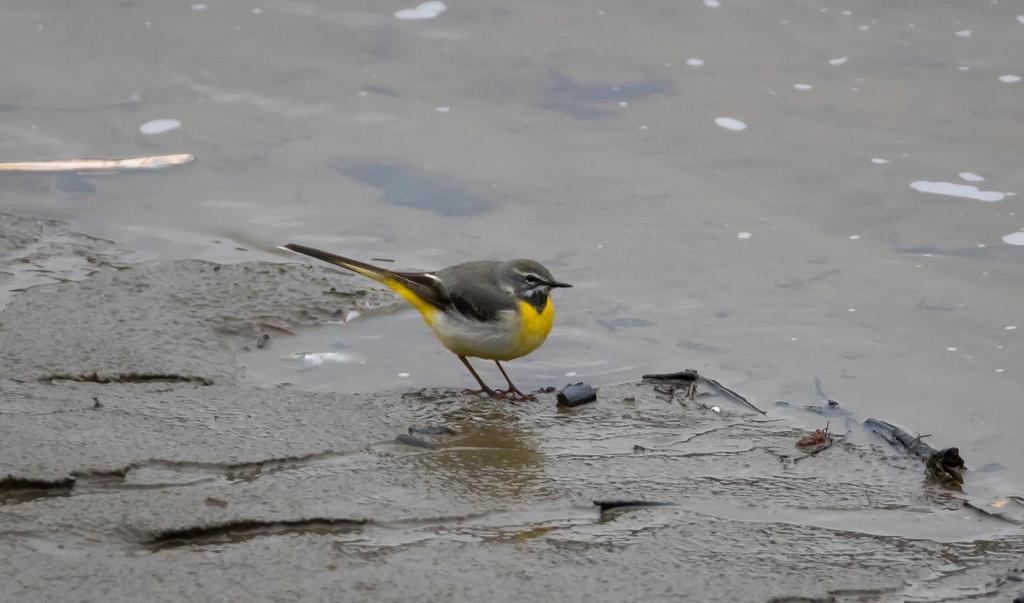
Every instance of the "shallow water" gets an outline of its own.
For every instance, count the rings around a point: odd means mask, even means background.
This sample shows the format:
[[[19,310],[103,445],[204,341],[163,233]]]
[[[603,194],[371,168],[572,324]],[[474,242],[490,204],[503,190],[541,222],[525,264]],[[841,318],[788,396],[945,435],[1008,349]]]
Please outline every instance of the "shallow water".
[[[213,3],[204,10],[158,2],[92,4],[87,8],[8,3],[0,23],[7,46],[32,62],[4,65],[3,160],[193,152],[197,164],[157,173],[79,177],[2,175],[2,209],[71,219],[78,228],[156,258],[197,257],[227,261],[264,258],[271,245],[295,240],[361,258],[386,257],[402,268],[434,268],[472,258],[534,257],[577,288],[557,293],[558,327],[548,345],[510,370],[528,386],[547,384],[568,373],[599,383],[624,381],[644,370],[706,368],[762,400],[808,399],[817,376],[831,397],[962,446],[977,460],[1024,458],[1024,445],[1007,426],[1023,421],[1020,333],[1004,328],[1022,322],[1021,248],[1003,239],[1024,227],[1018,196],[992,203],[915,191],[910,183],[930,180],[1003,193],[1024,191],[1018,150],[1024,135],[1024,88],[997,79],[1017,67],[1022,32],[1011,3],[935,6],[931,3],[814,3],[782,8],[761,3],[663,4],[453,5],[434,19],[403,21],[377,6],[283,1],[263,4]],[[345,347],[366,362],[357,368],[327,364],[286,380],[348,391],[421,384],[470,384],[459,363],[440,354],[416,318],[399,313],[306,333],[271,363],[253,360],[257,382],[280,377],[289,353]],[[159,119],[181,121],[181,127],[154,136],[138,129]],[[747,124],[740,132],[716,127],[722,118]],[[983,184],[960,180],[961,171],[981,175]]]
[[[1024,51],[1023,9],[1014,2],[810,2],[500,3],[394,3],[281,0],[197,4],[142,1],[77,4],[12,1],[0,8],[0,33],[13,60],[0,63],[0,161],[194,152],[195,164],[139,174],[0,175],[0,211],[68,220],[74,231],[98,237],[79,255],[14,271],[5,291],[47,281],[39,266],[76,280],[89,274],[85,256],[126,263],[157,259],[305,261],[275,252],[274,245],[294,241],[405,269],[434,268],[474,258],[533,257],[576,288],[556,291],[557,325],[548,343],[530,357],[509,364],[510,375],[526,388],[582,380],[597,384],[622,383],[646,372],[698,368],[769,407],[777,400],[819,403],[822,392],[864,417],[878,416],[961,449],[970,466],[1003,465],[990,479],[996,491],[1019,492],[1024,485],[1022,342],[1024,335],[1024,175],[1019,162],[1024,129],[1024,84],[1015,79]],[[244,383],[333,392],[363,392],[420,386],[468,387],[473,381],[458,362],[439,347],[413,311],[371,307],[351,319],[301,327],[293,337],[272,331],[269,346],[240,353]],[[499,383],[494,367],[479,363],[485,377]],[[315,367],[299,354],[321,354]]]

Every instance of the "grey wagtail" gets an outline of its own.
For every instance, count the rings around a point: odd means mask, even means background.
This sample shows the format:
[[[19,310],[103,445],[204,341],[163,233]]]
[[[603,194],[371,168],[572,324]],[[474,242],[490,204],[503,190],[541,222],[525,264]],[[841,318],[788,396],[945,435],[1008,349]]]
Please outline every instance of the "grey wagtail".
[[[538,348],[546,339],[553,325],[554,309],[549,293],[552,288],[572,286],[555,280],[547,269],[538,262],[525,259],[506,261],[472,261],[429,272],[396,272],[309,247],[290,243],[281,248],[304,254],[347,269],[384,284],[417,309],[440,342],[460,359],[481,387],[480,391],[499,398],[507,396],[529,399],[533,397],[523,393],[512,383],[500,362],[519,358]],[[467,356],[493,360],[506,380],[509,389],[496,391],[486,385],[468,361]]]

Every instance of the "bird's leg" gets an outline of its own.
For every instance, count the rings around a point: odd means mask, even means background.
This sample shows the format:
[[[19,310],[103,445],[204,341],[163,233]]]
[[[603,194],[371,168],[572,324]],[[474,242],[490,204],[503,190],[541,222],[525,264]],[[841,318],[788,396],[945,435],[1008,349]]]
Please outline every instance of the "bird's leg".
[[[503,395],[488,387],[473,368],[465,356],[459,355],[459,358],[476,380],[481,387],[481,390],[464,390],[464,393],[486,393],[492,397],[497,398],[503,398]]]
[[[536,400],[534,396],[521,392],[511,381],[506,372],[498,360],[494,360],[499,370],[506,380],[509,388],[503,391],[498,389],[498,393],[508,395],[517,396],[521,399],[526,400]]]

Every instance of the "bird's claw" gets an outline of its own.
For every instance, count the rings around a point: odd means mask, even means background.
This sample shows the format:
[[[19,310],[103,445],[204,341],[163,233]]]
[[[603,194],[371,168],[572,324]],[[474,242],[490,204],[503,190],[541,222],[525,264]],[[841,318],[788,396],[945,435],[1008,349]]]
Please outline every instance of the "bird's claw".
[[[513,387],[505,390],[495,390],[495,393],[511,401],[519,400],[524,401],[536,401],[536,397],[529,394],[525,394],[516,388]]]
[[[500,390],[482,389],[468,389],[468,388],[461,391],[462,395],[480,395],[485,394],[493,398],[507,400],[507,398],[504,391]]]

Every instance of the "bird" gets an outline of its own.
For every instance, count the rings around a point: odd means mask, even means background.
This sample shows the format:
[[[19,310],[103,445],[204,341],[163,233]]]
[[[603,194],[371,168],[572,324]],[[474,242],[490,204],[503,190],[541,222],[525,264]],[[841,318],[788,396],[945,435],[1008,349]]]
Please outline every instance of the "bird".
[[[471,393],[485,393],[495,398],[533,400],[534,396],[525,394],[514,385],[501,363],[527,355],[544,343],[553,326],[554,308],[550,293],[553,288],[567,288],[573,285],[555,280],[550,271],[537,261],[526,259],[503,261],[478,260],[458,264],[434,271],[420,272],[397,272],[300,244],[288,243],[280,248],[309,256],[346,269],[384,284],[417,309],[438,340],[462,362],[481,387]],[[493,360],[507,383],[507,389],[491,389],[468,361],[469,357]]]

